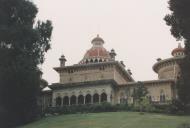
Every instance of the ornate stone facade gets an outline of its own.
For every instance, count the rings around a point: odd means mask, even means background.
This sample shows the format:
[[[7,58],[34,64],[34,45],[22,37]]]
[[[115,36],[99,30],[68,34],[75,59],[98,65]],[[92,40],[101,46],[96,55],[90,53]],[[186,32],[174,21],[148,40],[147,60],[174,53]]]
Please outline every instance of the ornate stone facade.
[[[134,87],[138,84],[131,76],[131,71],[125,69],[125,66],[122,61],[115,61],[116,52],[112,49],[109,53],[103,46],[104,40],[98,36],[92,40],[92,48],[86,52],[82,60],[77,64],[70,66],[65,66],[66,61],[65,56],[61,56],[60,61],[60,67],[53,68],[60,74],[60,79],[59,83],[52,84],[42,91],[46,92],[48,89],[48,92],[52,91],[51,95],[52,99],[51,105],[54,106],[72,105],[83,104],[91,104],[104,102],[108,102],[114,104],[118,104],[127,102],[132,104],[133,100],[132,95]],[[158,59],[156,64],[154,64],[153,69],[158,75],[158,80],[142,81],[140,82],[148,89],[148,93],[147,97],[153,102],[159,103],[163,103],[176,97],[176,89],[174,84],[176,79],[179,74],[179,68],[178,63],[184,56],[183,49],[179,44],[178,48],[174,49],[172,52],[173,57],[165,60]],[[48,104],[44,96],[44,102]],[[48,96],[48,101],[50,99]]]

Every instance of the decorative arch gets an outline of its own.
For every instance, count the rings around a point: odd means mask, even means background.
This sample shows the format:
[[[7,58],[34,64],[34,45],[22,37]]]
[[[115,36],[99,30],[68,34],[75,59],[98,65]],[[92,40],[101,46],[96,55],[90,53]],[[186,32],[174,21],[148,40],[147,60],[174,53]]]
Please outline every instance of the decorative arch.
[[[59,95],[56,99],[56,105],[57,107],[61,106],[61,100],[62,100],[60,96]]]
[[[85,97],[85,104],[91,104],[91,97],[93,97],[89,94],[88,93]]]
[[[87,58],[85,63],[88,64],[89,62]]]
[[[160,101],[161,103],[165,103],[166,101],[166,99],[163,89],[160,91]]]
[[[88,90],[87,89],[86,94],[91,94],[91,92],[92,91]]]
[[[101,89],[103,90],[100,92],[105,93],[105,89]]]
[[[63,105],[65,106],[69,105],[69,97],[67,96],[66,95],[63,99]]]
[[[71,95],[75,95],[75,91],[72,91]]]
[[[83,95],[79,95],[78,98],[78,103],[79,105],[84,104],[84,96]]]
[[[97,63],[98,61],[98,59],[95,59],[94,62]]]
[[[99,94],[95,93],[93,96],[93,103],[99,103]]]
[[[125,97],[124,92],[121,92],[120,95],[120,103],[122,104],[126,103],[126,101]]]
[[[72,95],[70,99],[70,105],[76,105],[76,96],[74,95]]]
[[[77,93],[80,95],[77,96],[82,95],[83,95],[83,92],[81,90]]]
[[[95,89],[93,92],[93,94],[95,94],[99,92]]]
[[[101,94],[101,102],[107,102],[107,94],[105,92]]]

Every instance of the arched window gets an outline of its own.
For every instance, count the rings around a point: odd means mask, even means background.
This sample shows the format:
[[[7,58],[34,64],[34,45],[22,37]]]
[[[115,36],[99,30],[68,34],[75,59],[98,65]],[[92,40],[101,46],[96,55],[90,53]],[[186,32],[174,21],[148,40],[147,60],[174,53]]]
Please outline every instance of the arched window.
[[[97,93],[93,95],[93,103],[99,103],[99,95]]]
[[[67,96],[66,95],[63,99],[63,105],[66,105],[64,106],[69,105],[69,97]]]
[[[72,95],[74,96],[71,96],[70,101],[71,106],[72,105],[76,105],[76,96]]]
[[[83,95],[79,95],[78,98],[78,103],[79,105],[84,104],[84,96]]]
[[[88,64],[89,62],[86,58],[86,62],[84,63]]]
[[[102,59],[100,59],[99,62],[102,62]]]
[[[85,98],[85,104],[91,104],[91,95],[89,94],[87,94]]]
[[[125,98],[123,93],[121,93],[120,96],[120,103],[123,104],[125,103]]]
[[[61,106],[61,97],[57,97],[56,100],[56,105],[57,107]]]
[[[160,101],[161,103],[165,103],[166,99],[165,100],[165,95],[163,94],[161,95],[160,96]]]
[[[97,63],[98,61],[98,59],[94,59],[96,60],[93,62]]]
[[[90,62],[93,63],[93,59],[91,59]]]
[[[164,92],[165,91],[161,90],[160,95],[160,102],[163,103],[166,101]]]
[[[101,96],[101,102],[107,102],[107,94],[106,93],[102,93]]]

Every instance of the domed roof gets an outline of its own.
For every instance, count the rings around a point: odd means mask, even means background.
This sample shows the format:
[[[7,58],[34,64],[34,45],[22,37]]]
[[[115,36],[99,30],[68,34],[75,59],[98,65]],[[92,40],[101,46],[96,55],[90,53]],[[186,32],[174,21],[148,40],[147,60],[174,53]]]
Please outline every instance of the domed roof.
[[[184,51],[184,47],[183,49],[180,43],[179,43],[177,48],[174,49],[171,54],[174,56],[178,53],[182,53],[183,55]]]
[[[84,56],[82,60],[81,60],[79,64],[91,63],[96,62],[100,62],[107,61],[111,60],[111,57],[109,52],[103,47],[104,41],[101,37],[100,38],[98,34],[97,37],[94,38],[91,42],[93,45],[91,49],[90,47],[89,51],[88,49]]]
[[[84,57],[84,58],[88,59],[86,58],[98,58],[96,57],[101,58],[109,58],[110,57],[109,53],[105,48],[101,47],[92,47],[91,49],[87,51]]]
[[[90,42],[93,44],[97,42],[101,42],[103,45],[104,41],[101,37],[100,38],[98,33],[97,37],[96,37]]]

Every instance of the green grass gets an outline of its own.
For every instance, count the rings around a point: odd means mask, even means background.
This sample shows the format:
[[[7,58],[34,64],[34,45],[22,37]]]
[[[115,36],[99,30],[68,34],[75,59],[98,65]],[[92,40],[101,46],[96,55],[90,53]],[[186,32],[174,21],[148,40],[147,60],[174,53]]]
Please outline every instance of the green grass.
[[[142,115],[137,112],[111,112],[109,113],[100,113],[80,114],[64,115],[48,117],[38,121],[22,127],[20,128],[175,128],[180,124],[186,122],[190,122],[190,116],[171,116],[160,114],[154,114],[146,113]]]

